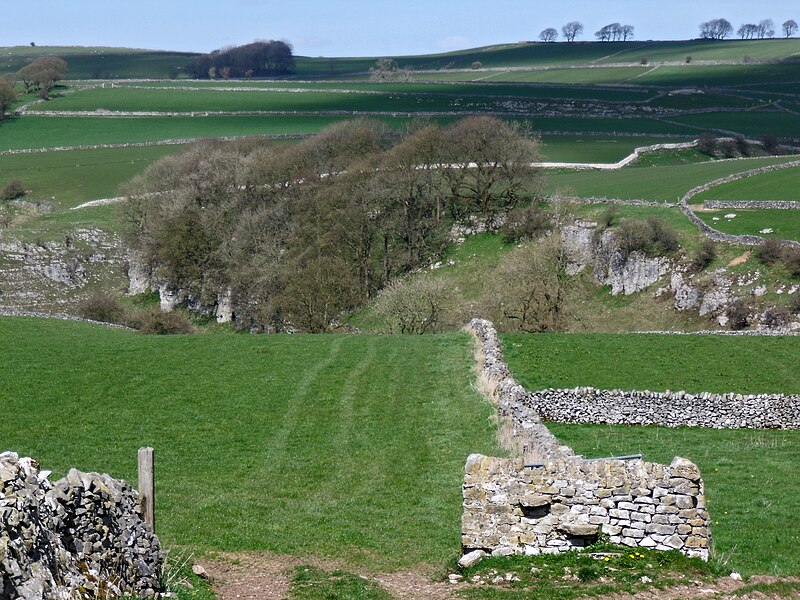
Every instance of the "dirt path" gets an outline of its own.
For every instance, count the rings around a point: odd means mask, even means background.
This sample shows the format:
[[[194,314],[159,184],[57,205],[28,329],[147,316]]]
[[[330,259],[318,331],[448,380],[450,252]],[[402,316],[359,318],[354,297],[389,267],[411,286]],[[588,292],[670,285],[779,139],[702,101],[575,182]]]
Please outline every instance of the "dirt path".
[[[202,559],[195,562],[206,570],[219,600],[283,600],[288,598],[294,568],[301,565],[310,565],[328,571],[340,569],[349,572],[358,572],[350,566],[332,559],[303,558],[262,553],[248,554],[226,554],[214,559]],[[788,577],[754,576],[747,583],[727,577],[708,583],[698,581],[665,589],[655,588],[632,595],[625,592],[611,593],[601,597],[605,600],[679,600],[701,598],[712,600],[770,600],[780,598],[800,599],[800,591],[790,596],[783,596],[756,591],[741,592],[742,588],[758,584],[771,584],[777,582],[800,583],[800,577]],[[431,573],[420,570],[407,570],[399,572],[379,574],[359,574],[362,578],[376,582],[396,600],[457,600],[459,591],[469,588],[470,584],[462,583],[454,584],[434,580]]]
[[[294,568],[301,565],[310,565],[329,571],[340,569],[354,573],[352,567],[334,560],[325,560],[258,553],[254,554],[225,554],[216,559],[204,559],[195,561],[208,573],[219,600],[284,600],[288,595]],[[397,600],[456,600],[453,591],[458,587],[448,583],[434,581],[429,573],[405,571],[385,574],[361,574],[363,578],[376,582]]]

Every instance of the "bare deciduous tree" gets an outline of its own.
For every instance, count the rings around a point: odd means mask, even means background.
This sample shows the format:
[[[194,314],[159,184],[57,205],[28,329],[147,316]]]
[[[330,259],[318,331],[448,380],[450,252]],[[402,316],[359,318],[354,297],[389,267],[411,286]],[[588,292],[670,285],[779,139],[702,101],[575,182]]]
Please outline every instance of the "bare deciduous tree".
[[[572,21],[562,26],[562,33],[564,37],[567,42],[573,42],[577,36],[581,34],[584,30],[584,27],[582,23],[576,21]]]
[[[558,34],[557,30],[553,28],[545,28],[539,35],[539,39],[543,42],[554,42],[557,40]]]
[[[733,31],[733,27],[727,19],[720,18],[701,23],[700,28],[700,37],[704,39],[722,40],[729,36]]]
[[[788,38],[794,35],[798,30],[798,26],[797,22],[792,19],[786,21],[782,24],[782,28],[784,36]]]
[[[770,19],[761,20],[757,26],[757,34],[759,39],[772,38],[775,34],[775,29],[774,22]]]

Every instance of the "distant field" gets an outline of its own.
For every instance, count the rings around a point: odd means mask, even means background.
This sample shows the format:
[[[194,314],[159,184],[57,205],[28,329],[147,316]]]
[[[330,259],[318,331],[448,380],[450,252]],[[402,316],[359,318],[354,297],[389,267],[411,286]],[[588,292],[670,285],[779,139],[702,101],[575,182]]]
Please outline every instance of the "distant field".
[[[800,571],[800,535],[795,528],[786,526],[800,511],[800,496],[790,492],[800,486],[800,431],[713,430],[694,428],[680,428],[565,425],[548,423],[548,427],[562,442],[572,446],[577,452],[590,457],[615,456],[641,452],[646,460],[668,464],[676,454],[689,459],[699,465],[704,481],[716,558],[725,562],[724,572],[738,571],[744,575],[763,573],[779,575],[797,575]]]
[[[24,46],[0,48],[0,74],[8,72],[16,72],[30,60],[45,55],[54,55],[62,57],[67,61],[69,68],[66,79],[114,79],[135,77],[164,78],[179,74],[184,67],[197,53],[170,52],[121,48],[81,47],[34,47]]]
[[[65,208],[90,200],[117,196],[119,185],[142,171],[150,164],[161,157],[179,150],[181,146],[152,146],[144,147],[42,153],[0,156],[0,187],[13,178],[21,180],[28,191],[26,199],[31,201],[44,200],[52,202],[58,207]]]
[[[664,41],[641,43],[635,47],[623,50],[599,62],[639,62],[644,56],[651,62],[684,62],[688,55],[694,61],[712,61],[779,60],[800,53],[800,39],[769,39],[767,40],[744,40],[705,41],[701,40],[685,41]],[[619,46],[615,43],[610,46]]]
[[[493,84],[489,82],[455,82],[381,83],[345,80],[339,81],[266,81],[230,80],[226,81],[190,80],[179,80],[175,81],[146,81],[129,83],[123,82],[115,83],[115,87],[182,88],[199,88],[203,89],[230,88],[289,90],[317,90],[321,91],[340,90],[391,92],[415,94],[437,94],[463,96],[505,96],[539,98],[595,99],[608,101],[629,102],[643,101],[656,95],[657,91],[651,88],[636,86],[614,87],[602,87],[571,85],[527,84]]]
[[[610,163],[617,162],[632,153],[636,148],[658,144],[691,141],[691,137],[683,138],[668,138],[628,136],[613,137],[609,136],[600,137],[567,135],[561,136],[551,136],[545,135],[542,139],[543,144],[542,149],[543,158],[552,162],[577,162]]]
[[[800,210],[756,209],[721,209],[723,210],[703,211],[695,214],[712,227],[722,232],[737,235],[755,235],[765,237],[773,237],[796,240],[800,241]],[[726,219],[724,215],[735,214],[735,219]],[[767,233],[761,233],[767,229],[772,229]]]
[[[800,138],[800,116],[778,111],[768,112],[744,112],[726,113],[720,112],[678,116],[669,118],[670,122],[681,123],[704,129],[719,129],[738,133],[750,136],[773,135],[782,138]]]
[[[767,157],[730,161],[715,161],[692,164],[631,168],[608,172],[589,171],[548,174],[546,181],[546,188],[551,194],[559,191],[564,194],[582,197],[596,197],[626,199],[639,199],[670,202],[677,202],[692,188],[707,182],[736,173],[767,165],[793,161],[798,157]]]
[[[31,110],[66,111],[90,111],[94,110],[180,112],[222,111],[226,112],[251,111],[325,112],[330,111],[378,112],[393,112],[506,111],[502,105],[486,97],[472,97],[394,94],[366,94],[319,91],[297,92],[248,92],[226,91],[137,89],[117,88],[99,88],[67,95],[47,103],[34,106]]]
[[[227,116],[205,117],[130,117],[111,118],[95,117],[41,117],[27,115],[21,118],[0,122],[0,150],[31,148],[50,148],[81,145],[129,143],[179,139],[232,136],[302,134],[318,132],[333,123],[347,119],[347,117],[317,116]],[[396,118],[385,118],[389,126],[402,127],[408,119]]]
[[[416,80],[469,81],[504,82],[535,83],[570,84],[612,84],[628,82],[634,78],[647,72],[649,67],[618,67],[574,68],[570,67],[560,68],[551,68],[539,70],[507,70],[483,72],[469,71],[452,72],[446,71],[434,73],[420,73],[413,75]]]
[[[194,546],[206,551],[267,551],[307,556],[326,556],[375,568],[409,567],[422,562],[439,565],[460,551],[461,486],[465,459],[472,451],[497,455],[491,407],[472,390],[470,339],[464,334],[441,336],[258,336],[227,334],[151,337],[80,324],[39,320],[0,318],[0,359],[5,366],[0,387],[3,416],[0,432],[3,447],[35,457],[58,478],[70,467],[103,471],[135,481],[136,449],[147,444],[155,447],[158,526],[162,543]]]
[[[757,200],[800,201],[800,167],[796,168],[790,168],[754,176],[716,186],[710,190],[695,197],[692,202],[711,200]]]
[[[752,393],[775,393],[800,394],[800,373],[797,369],[797,357],[800,352],[800,337],[681,336],[596,334],[539,334],[535,335],[507,334],[502,336],[504,349],[509,366],[522,385],[531,390],[581,386],[590,386],[606,389],[647,389],[656,391],[673,390]],[[758,363],[758,369],[743,368]]]

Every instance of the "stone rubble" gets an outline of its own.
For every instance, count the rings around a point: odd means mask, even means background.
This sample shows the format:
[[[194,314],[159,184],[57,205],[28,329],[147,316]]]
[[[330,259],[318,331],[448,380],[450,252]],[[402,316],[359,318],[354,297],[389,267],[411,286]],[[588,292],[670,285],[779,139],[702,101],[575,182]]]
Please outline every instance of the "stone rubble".
[[[126,482],[95,473],[85,473],[72,469],[66,477],[52,484],[48,479],[49,471],[40,471],[38,463],[30,458],[20,458],[16,453],[6,452],[0,454],[0,598],[11,600],[65,600],[75,598],[116,598],[124,595],[155,599],[161,591],[160,578],[164,558],[158,538],[142,520],[138,506],[138,495]]]

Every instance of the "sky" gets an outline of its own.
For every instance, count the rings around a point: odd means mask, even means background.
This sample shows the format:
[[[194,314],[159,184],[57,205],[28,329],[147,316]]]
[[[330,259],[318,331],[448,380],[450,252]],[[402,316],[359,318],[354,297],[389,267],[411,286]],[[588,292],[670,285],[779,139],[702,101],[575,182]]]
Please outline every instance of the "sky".
[[[800,3],[796,0],[579,0],[564,1],[522,0],[281,0],[4,0],[0,20],[0,47],[26,44],[108,46],[207,52],[224,46],[242,44],[258,39],[281,39],[291,42],[298,56],[373,56],[435,53],[478,46],[537,39],[540,31],[550,26],[559,30],[563,24],[574,19],[583,23],[586,31],[579,39],[593,39],[593,32],[612,21],[635,26],[635,40],[696,38],[700,21],[726,17],[737,29],[740,24],[770,18],[778,25],[791,18],[800,23]]]

